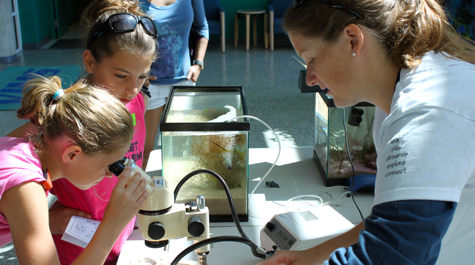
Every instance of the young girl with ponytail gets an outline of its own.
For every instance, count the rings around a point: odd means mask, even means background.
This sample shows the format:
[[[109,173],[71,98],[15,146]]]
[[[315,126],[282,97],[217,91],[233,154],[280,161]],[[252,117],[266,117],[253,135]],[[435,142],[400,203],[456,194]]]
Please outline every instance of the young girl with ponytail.
[[[63,178],[79,189],[88,189],[105,177],[114,177],[108,170],[109,165],[121,159],[129,147],[133,134],[132,116],[117,98],[103,90],[84,83],[78,83],[66,90],[61,89],[61,80],[57,77],[50,78],[38,77],[27,82],[21,107],[17,112],[20,119],[29,119],[35,128],[23,137],[0,137],[0,245],[13,241],[19,264],[60,264],[48,223],[48,203],[46,197],[53,182]],[[136,214],[147,196],[145,185],[139,174],[132,176],[127,168],[119,178],[105,211],[104,217],[89,245],[84,250],[71,264],[103,264],[114,244],[124,228]]]
[[[475,44],[461,38],[448,23],[443,7],[435,0],[294,0],[285,16],[283,24],[298,55],[304,59],[307,65],[306,81],[309,86],[320,85],[339,107],[351,106],[363,101],[376,105],[373,136],[378,155],[374,205],[371,213],[364,221],[348,232],[305,251],[280,251],[261,265],[350,264],[467,264],[474,261],[473,240],[475,233],[473,202],[475,198],[475,145],[473,134],[475,129]],[[395,162],[400,162],[397,167],[389,166]]]
[[[87,75],[81,82],[98,86],[108,91],[119,99],[132,115],[133,138],[125,156],[134,160],[138,166],[142,166],[146,131],[144,117],[146,109],[147,97],[141,91],[150,69],[152,63],[156,58],[156,42],[157,32],[154,24],[150,18],[144,16],[137,1],[121,0],[95,0],[83,12],[82,20],[84,25],[89,29],[86,39],[87,50],[84,51],[83,60]],[[78,257],[84,249],[61,239],[64,232],[72,216],[78,216],[98,220],[103,220],[104,212],[112,195],[113,188],[119,180],[115,178],[106,178],[87,190],[81,190],[68,181],[62,179],[55,181],[51,192],[59,199],[50,209],[50,227],[59,256],[61,264],[69,264]],[[118,238],[104,264],[112,264],[116,263],[122,247],[128,237],[133,232],[135,221],[134,217],[124,229]],[[22,135],[30,125],[26,124],[10,134],[12,135]]]
[[[134,160],[138,166],[142,167],[146,131],[144,118],[147,98],[141,91],[150,69],[152,63],[156,57],[155,53],[157,32],[154,24],[150,18],[145,17],[136,1],[122,0],[96,0],[90,4],[83,14],[83,20],[89,27],[89,32],[87,36],[87,49],[84,53],[83,60],[88,75],[85,79],[86,83],[94,84],[102,87],[120,99],[132,115],[133,121],[134,136],[125,156]],[[50,210],[51,228],[57,249],[61,251],[59,256],[62,264],[68,264],[83,252],[83,248],[61,240],[62,235],[72,215],[84,216],[97,220],[103,220],[106,207],[112,195],[112,191],[119,179],[115,178],[106,178],[92,188],[87,190],[78,189],[65,180],[56,181],[52,192],[57,196],[58,201]],[[105,264],[115,264],[122,247],[134,228],[135,218],[128,223],[111,250]],[[75,194],[75,199],[71,198],[70,194]],[[129,27],[135,22],[135,28]]]

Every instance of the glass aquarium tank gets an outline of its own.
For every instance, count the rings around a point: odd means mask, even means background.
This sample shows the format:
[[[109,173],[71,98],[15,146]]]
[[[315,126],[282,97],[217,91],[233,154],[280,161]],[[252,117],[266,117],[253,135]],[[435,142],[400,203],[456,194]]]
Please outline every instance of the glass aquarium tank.
[[[214,171],[224,179],[231,192],[238,216],[241,221],[248,221],[248,215],[249,144],[250,121],[246,118],[241,118],[228,122],[230,119],[247,114],[246,105],[241,87],[180,87],[172,87],[169,98],[160,122],[162,157],[162,174],[173,190],[185,175],[195,170],[206,169]],[[210,213],[210,222],[233,221],[231,211],[225,191],[220,182],[214,177],[208,174],[199,174],[189,179],[181,188],[178,194],[177,202],[195,201],[197,195],[204,195]]]
[[[339,108],[334,105],[333,100],[324,93],[316,93],[315,120],[315,135],[314,158],[321,175],[324,182],[325,186],[345,185],[349,178],[353,177],[353,170],[348,157],[348,148],[353,163],[355,176],[366,174],[371,174],[376,175],[377,170],[376,165],[376,157],[377,157],[372,134],[375,111],[374,105],[364,102],[358,104],[352,107]],[[347,134],[347,144],[345,137],[345,125]]]

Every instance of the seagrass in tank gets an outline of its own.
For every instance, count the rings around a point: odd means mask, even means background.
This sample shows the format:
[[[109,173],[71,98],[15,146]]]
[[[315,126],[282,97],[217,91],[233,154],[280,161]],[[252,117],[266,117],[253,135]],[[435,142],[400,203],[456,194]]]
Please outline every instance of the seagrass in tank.
[[[333,100],[324,93],[316,93],[315,122],[315,135],[314,158],[316,162],[323,180],[326,186],[345,185],[348,179],[353,176],[353,170],[350,162],[348,158],[348,149],[351,156],[356,177],[361,176],[376,175],[377,171],[376,164],[376,152],[372,133],[375,111],[374,105],[364,102],[358,104],[352,107],[338,108],[334,105]],[[345,125],[346,127],[348,144],[346,144],[345,137]]]
[[[225,181],[230,189],[238,216],[241,221],[248,221],[248,181],[249,171],[248,167],[249,151],[248,139],[250,127],[250,121],[246,118],[240,118],[231,122],[225,122],[232,118],[247,114],[243,92],[241,87],[180,87],[172,87],[165,110],[160,122],[162,157],[162,173],[173,190],[183,177],[192,171],[199,169],[209,169],[220,175]],[[197,195],[204,195],[210,212],[210,222],[232,221],[231,211],[225,191],[219,181],[213,176],[206,174],[201,174],[193,177],[182,186],[177,197],[177,202],[195,201]]]

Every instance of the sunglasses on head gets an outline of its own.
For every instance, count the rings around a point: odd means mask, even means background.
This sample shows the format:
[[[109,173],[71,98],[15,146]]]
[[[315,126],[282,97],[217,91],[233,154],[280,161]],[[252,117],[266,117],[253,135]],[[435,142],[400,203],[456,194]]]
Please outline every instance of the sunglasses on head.
[[[106,32],[111,31],[119,33],[123,33],[130,32],[134,31],[139,23],[141,23],[146,33],[154,38],[157,38],[158,34],[156,27],[151,18],[145,16],[139,17],[133,14],[127,13],[117,13],[112,15],[105,21],[97,32],[95,32],[88,44],[88,50],[94,41]]]
[[[360,15],[353,11],[343,6],[336,3],[335,1],[331,0],[318,0],[321,2],[333,8],[335,8],[344,12],[351,16],[355,19],[362,19],[362,17]],[[305,0],[293,0],[293,8],[295,8],[301,5]]]

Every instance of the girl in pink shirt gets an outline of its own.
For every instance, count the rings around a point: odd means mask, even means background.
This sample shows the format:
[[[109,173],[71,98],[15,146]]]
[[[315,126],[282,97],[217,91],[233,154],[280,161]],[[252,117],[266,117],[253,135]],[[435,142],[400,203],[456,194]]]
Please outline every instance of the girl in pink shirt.
[[[156,55],[156,28],[151,20],[143,16],[139,6],[133,1],[117,1],[99,0],[92,3],[83,13],[86,24],[91,25],[87,38],[87,49],[83,55],[83,61],[88,75],[85,79],[85,82],[101,86],[120,99],[132,115],[133,119],[134,136],[125,156],[134,160],[138,166],[142,166],[144,145],[146,132],[144,118],[146,107],[145,97],[140,91],[146,79]],[[62,236],[72,215],[84,216],[96,220],[103,220],[106,208],[112,194],[112,189],[118,182],[118,178],[106,178],[91,189],[87,190],[78,189],[65,180],[56,181],[52,193],[56,195],[58,200],[50,210],[50,225],[55,243],[58,250],[61,264],[68,264],[78,256],[84,249],[78,246],[62,240]],[[111,250],[104,264],[116,264],[123,245],[135,227],[135,217],[126,226]],[[104,30],[106,24],[137,20],[136,27],[127,32],[116,32],[112,30]],[[74,193],[74,199],[69,195]]]
[[[140,92],[150,70],[151,64],[156,58],[156,28],[152,21],[144,17],[138,4],[134,1],[97,0],[91,3],[83,14],[83,23],[89,26],[89,32],[87,36],[87,49],[83,55],[83,62],[88,73],[83,82],[99,86],[107,90],[118,98],[127,108],[132,115],[133,121],[134,136],[125,156],[133,159],[138,166],[142,166],[145,137],[146,133],[144,118],[146,107],[146,97]],[[84,248],[78,246],[62,240],[62,236],[72,216],[79,216],[96,220],[103,220],[105,210],[111,197],[113,188],[119,180],[115,178],[106,178],[90,189],[86,190],[79,189],[64,179],[55,181],[51,191],[59,200],[50,208],[50,228],[58,251],[61,264],[69,264],[83,252]],[[105,264],[116,264],[122,246],[134,229],[135,217],[127,225],[121,233],[106,259]],[[121,28],[125,22],[133,22],[126,25],[136,25],[116,33],[109,25]],[[12,132],[13,135],[22,135],[29,125],[25,125]]]
[[[133,159],[138,166],[142,166],[145,137],[145,125],[144,118],[147,102],[147,98],[140,92],[150,70],[150,66],[156,58],[156,28],[152,21],[143,16],[141,9],[135,1],[98,0],[91,3],[83,13],[83,22],[90,28],[87,37],[87,49],[83,55],[83,61],[88,75],[84,78],[83,82],[99,86],[107,90],[118,98],[126,107],[132,115],[133,121],[134,136],[125,156]],[[115,178],[106,178],[90,189],[86,190],[79,189],[64,179],[55,181],[51,191],[59,200],[50,208],[50,228],[58,251],[61,264],[69,264],[79,256],[85,249],[61,239],[72,216],[79,216],[96,220],[103,220],[105,210],[111,197],[113,188],[119,180]],[[106,259],[105,264],[115,264],[117,260],[123,245],[134,229],[135,217],[127,225],[121,233]],[[22,135],[30,125],[26,124],[14,131],[11,135]],[[114,31],[110,25],[120,29],[123,25],[133,25],[126,30]]]
[[[13,241],[18,259],[21,264],[60,264],[48,223],[48,205],[45,194],[51,187],[51,182],[64,178],[76,187],[83,190],[89,189],[103,178],[113,176],[108,170],[108,166],[121,159],[129,148],[133,133],[133,121],[129,112],[118,99],[105,91],[84,83],[78,83],[66,90],[61,89],[61,80],[57,77],[48,78],[38,77],[27,82],[21,108],[17,111],[19,119],[31,119],[34,129],[21,138],[9,137],[0,137],[0,245]],[[145,184],[138,173],[130,177],[130,168],[124,171],[113,190],[102,221],[90,243],[84,250],[71,264],[103,264],[114,243],[123,229],[134,216],[147,197]]]

